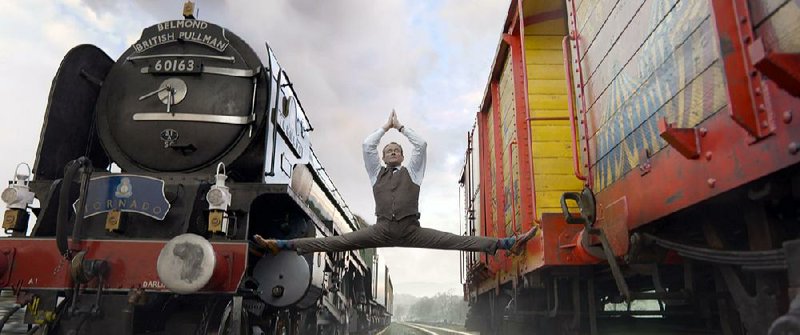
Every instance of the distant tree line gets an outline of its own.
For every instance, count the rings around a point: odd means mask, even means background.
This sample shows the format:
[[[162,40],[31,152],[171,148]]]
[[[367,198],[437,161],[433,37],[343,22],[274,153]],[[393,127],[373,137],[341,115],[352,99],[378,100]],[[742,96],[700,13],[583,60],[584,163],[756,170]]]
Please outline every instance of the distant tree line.
[[[467,303],[463,300],[463,296],[450,293],[439,293],[432,297],[421,297],[411,304],[395,304],[394,309],[394,315],[393,319],[397,321],[416,321],[432,323],[441,323],[463,325],[464,323],[467,311]]]

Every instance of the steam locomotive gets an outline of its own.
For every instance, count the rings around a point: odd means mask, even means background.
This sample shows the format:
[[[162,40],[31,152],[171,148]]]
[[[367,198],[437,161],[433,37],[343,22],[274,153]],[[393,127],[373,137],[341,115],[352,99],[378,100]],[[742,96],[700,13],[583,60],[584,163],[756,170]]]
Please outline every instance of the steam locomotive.
[[[159,23],[144,29],[139,40],[115,61],[94,45],[80,45],[67,52],[53,81],[33,170],[21,163],[1,198],[7,205],[2,228],[11,236],[0,238],[0,288],[13,291],[18,304],[25,306],[25,321],[34,332],[53,334],[107,334],[111,329],[121,334],[155,333],[172,334],[335,334],[366,333],[388,324],[392,305],[392,288],[387,266],[374,250],[303,255],[287,252],[271,255],[247,238],[253,234],[282,239],[343,234],[361,228],[364,222],[351,213],[313,151],[309,134],[313,129],[288,76],[267,44],[262,57],[236,34],[216,24],[194,19],[190,5],[183,19]],[[35,198],[41,206],[31,206]]]

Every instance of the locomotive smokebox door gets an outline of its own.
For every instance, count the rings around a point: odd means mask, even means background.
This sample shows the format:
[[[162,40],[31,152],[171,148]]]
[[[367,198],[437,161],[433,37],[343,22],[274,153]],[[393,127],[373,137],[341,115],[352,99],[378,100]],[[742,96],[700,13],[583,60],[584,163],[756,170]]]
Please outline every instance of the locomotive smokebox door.
[[[115,162],[125,171],[191,172],[213,167],[214,163],[221,161],[229,165],[244,152],[255,138],[252,129],[259,129],[264,120],[268,90],[265,72],[258,57],[252,49],[237,36],[219,26],[199,20],[177,20],[160,23],[145,29],[140,39],[117,60],[105,80],[96,105],[98,129],[103,146]]]

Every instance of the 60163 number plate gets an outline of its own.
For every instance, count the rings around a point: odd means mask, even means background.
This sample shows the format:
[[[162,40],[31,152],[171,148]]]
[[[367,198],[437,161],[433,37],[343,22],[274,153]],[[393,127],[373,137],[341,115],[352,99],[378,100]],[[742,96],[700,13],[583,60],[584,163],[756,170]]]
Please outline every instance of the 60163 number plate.
[[[154,73],[200,73],[202,70],[202,65],[199,60],[191,58],[162,58],[151,61],[149,68],[149,72]]]

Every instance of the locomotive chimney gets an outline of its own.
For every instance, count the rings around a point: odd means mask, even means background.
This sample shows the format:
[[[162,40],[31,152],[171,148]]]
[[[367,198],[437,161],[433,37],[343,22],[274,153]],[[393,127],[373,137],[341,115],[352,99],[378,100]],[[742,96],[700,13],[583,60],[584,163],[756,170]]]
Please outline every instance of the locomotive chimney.
[[[195,5],[194,2],[190,1],[186,1],[186,2],[183,7],[183,15],[185,19],[195,19],[194,13],[195,9]]]

